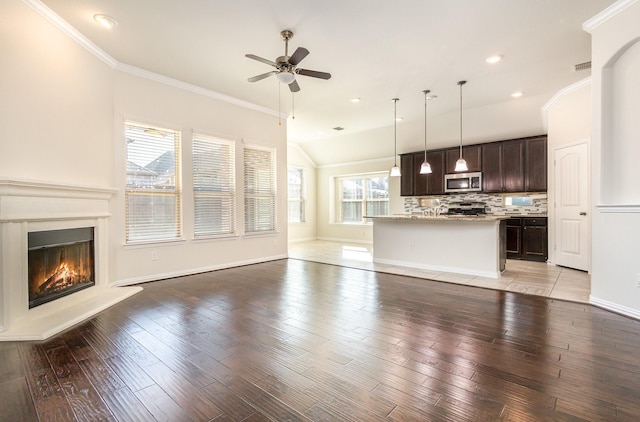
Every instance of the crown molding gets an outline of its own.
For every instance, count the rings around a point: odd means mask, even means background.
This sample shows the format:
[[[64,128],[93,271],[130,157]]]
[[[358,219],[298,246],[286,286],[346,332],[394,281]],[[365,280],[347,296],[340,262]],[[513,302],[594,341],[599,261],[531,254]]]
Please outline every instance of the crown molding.
[[[599,26],[638,2],[640,0],[619,0],[595,16],[583,23],[582,27],[585,32],[591,33]]]
[[[28,6],[65,34],[75,41],[102,61],[113,69],[116,65],[117,61],[101,49],[81,33],[68,23],[39,0],[22,0],[22,2]]]
[[[545,132],[549,131],[548,130],[548,110],[562,97],[570,93],[591,85],[592,81],[590,76],[589,76],[577,82],[562,89],[552,96],[552,98],[543,105],[541,109],[543,127]]]
[[[287,118],[287,113],[278,113],[277,111],[226,95],[204,88],[175,79],[126,64],[117,62],[115,69],[116,70],[166,85],[207,97],[224,102],[275,116],[279,116],[285,119]]]
[[[207,89],[168,77],[119,62],[100,48],[72,26],[39,0],[22,0],[22,2],[28,6],[41,16],[111,68],[117,70],[190,92],[244,108],[279,117],[286,119],[289,115],[280,112]]]

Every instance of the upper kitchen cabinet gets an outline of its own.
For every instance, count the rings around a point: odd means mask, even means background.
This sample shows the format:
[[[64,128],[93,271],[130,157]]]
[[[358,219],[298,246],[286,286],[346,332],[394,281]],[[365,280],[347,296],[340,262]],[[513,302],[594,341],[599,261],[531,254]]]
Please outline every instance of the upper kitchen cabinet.
[[[445,150],[440,150],[436,151],[429,151],[427,157],[432,169],[432,174],[419,174],[420,168],[424,160],[424,152],[419,152],[401,155],[401,196],[416,196],[444,194],[444,182]]]
[[[545,135],[540,137],[527,139],[525,145],[525,191],[530,192],[547,192],[547,139]]]
[[[462,150],[463,154],[463,157],[467,163],[469,173],[470,172],[475,172],[482,171],[482,150],[481,145],[472,145],[468,146],[463,146]],[[446,151],[446,163],[445,174],[455,173],[455,168],[456,162],[460,157],[460,147],[448,149]]]
[[[470,172],[483,171],[483,191],[487,193],[520,192],[546,192],[547,186],[547,156],[546,135],[534,137],[471,145],[463,147],[463,157],[466,161]],[[427,158],[432,168],[432,173],[428,175],[419,174],[420,166],[424,160],[424,151],[405,154],[401,155],[401,168],[402,172],[401,189],[401,196],[444,195],[444,174],[455,173],[455,163],[459,158],[459,147],[428,151]]]
[[[445,155],[445,150],[440,150],[438,151],[433,151],[428,153],[427,159],[431,166],[432,172],[431,174],[427,175],[428,189],[428,194],[435,195],[444,194]]]
[[[491,143],[482,145],[482,153],[483,191],[488,193],[495,192],[521,192],[525,190],[525,173],[524,169],[525,163],[525,141],[521,139]]]
[[[401,179],[401,196],[414,196],[415,183],[416,179],[414,175],[414,158],[418,153],[411,153],[409,154],[402,154],[400,157]]]

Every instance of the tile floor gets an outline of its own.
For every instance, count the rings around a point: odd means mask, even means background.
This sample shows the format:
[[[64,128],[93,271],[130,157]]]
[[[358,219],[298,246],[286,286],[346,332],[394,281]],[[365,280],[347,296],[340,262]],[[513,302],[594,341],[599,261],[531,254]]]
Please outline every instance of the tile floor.
[[[590,275],[585,272],[537,262],[514,260],[507,260],[506,269],[499,279],[495,279],[444,272],[431,271],[384,264],[376,264],[372,262],[372,245],[316,240],[290,243],[288,247],[289,258],[319,262],[422,278],[486,288],[516,292],[584,303],[589,303],[590,287]]]

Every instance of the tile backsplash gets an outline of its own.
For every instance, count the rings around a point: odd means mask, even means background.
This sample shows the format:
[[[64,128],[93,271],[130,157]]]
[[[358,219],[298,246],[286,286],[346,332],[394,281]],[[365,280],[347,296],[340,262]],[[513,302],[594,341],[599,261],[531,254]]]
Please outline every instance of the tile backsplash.
[[[528,196],[532,198],[533,205],[529,206],[504,206],[504,197],[509,195],[476,193],[466,193],[464,194],[434,195],[425,197],[437,199],[441,200],[441,211],[445,213],[450,203],[465,202],[483,202],[486,206],[486,212],[490,214],[501,215],[547,215],[547,193],[515,194],[511,196]],[[422,213],[428,209],[419,206],[419,199],[424,197],[404,197],[404,212],[409,214],[414,213]]]

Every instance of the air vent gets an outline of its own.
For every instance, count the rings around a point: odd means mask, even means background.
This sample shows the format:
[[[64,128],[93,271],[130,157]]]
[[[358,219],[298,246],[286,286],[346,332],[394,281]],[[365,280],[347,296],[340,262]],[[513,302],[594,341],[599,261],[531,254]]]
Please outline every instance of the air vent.
[[[582,71],[591,69],[591,61],[586,62],[577,64],[574,65],[574,71]]]

